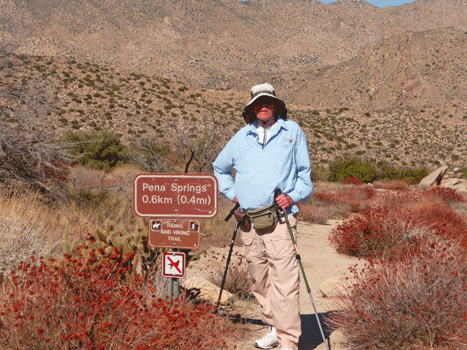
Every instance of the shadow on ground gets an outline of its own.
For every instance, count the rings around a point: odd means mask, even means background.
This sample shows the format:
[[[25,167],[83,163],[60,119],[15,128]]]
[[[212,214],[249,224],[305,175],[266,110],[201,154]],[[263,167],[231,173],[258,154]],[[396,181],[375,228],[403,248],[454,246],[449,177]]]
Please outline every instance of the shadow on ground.
[[[299,340],[299,350],[311,350],[315,349],[320,345],[324,343],[323,339],[315,314],[301,314],[302,328],[302,333]],[[323,332],[328,344],[330,350],[332,350],[331,345],[329,339],[333,330],[326,326],[324,319],[329,316],[332,312],[320,313],[319,316],[320,322],[323,329]],[[259,319],[244,318],[239,315],[235,315],[238,317],[231,317],[231,321],[245,323],[254,325],[266,327],[263,322]]]
[[[311,350],[317,348],[319,345],[324,343],[323,337],[321,333],[317,319],[315,314],[301,314],[302,326],[302,334],[299,341],[299,350]],[[329,316],[330,312],[318,314],[323,331],[325,337],[326,337],[328,345],[330,346],[329,338],[332,332],[330,328],[325,325],[324,319]]]

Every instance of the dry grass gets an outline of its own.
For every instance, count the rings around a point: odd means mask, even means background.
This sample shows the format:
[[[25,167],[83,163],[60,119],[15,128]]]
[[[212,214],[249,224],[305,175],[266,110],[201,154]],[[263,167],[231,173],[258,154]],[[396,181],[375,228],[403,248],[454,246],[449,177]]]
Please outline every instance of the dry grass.
[[[201,247],[206,250],[210,246],[223,246],[227,244],[230,244],[235,226],[235,218],[233,215],[227,223],[225,219],[234,206],[235,204],[220,194],[219,199],[219,205],[218,214],[215,218],[203,220],[201,222],[201,230],[202,234]]]
[[[17,264],[21,261],[26,261],[30,256],[37,255],[55,255],[61,248],[62,232],[67,229],[68,225],[62,221],[55,211],[47,207],[41,202],[41,198],[37,193],[10,193],[7,195],[3,193],[0,203],[0,275],[14,269]]]
[[[71,169],[66,201],[48,204],[43,201],[41,195],[27,190],[19,190],[3,187],[0,193],[0,273],[9,270],[31,256],[54,256],[83,241],[88,233],[93,233],[97,228],[102,227],[110,220],[124,232],[132,232],[142,228],[145,224],[144,220],[134,217],[132,206],[132,184],[126,180],[131,177],[136,169],[125,167],[110,174],[79,167]]]
[[[55,255],[72,250],[74,246],[81,243],[89,233],[93,233],[98,229],[105,231],[105,227],[111,225],[114,231],[127,235],[137,235],[148,231],[147,220],[137,217],[133,210],[133,180],[140,170],[132,166],[121,166],[108,173],[79,166],[70,169],[65,202],[56,202],[52,206],[43,202],[40,195],[26,191],[14,192],[5,188],[0,194],[0,273],[11,269],[30,256]],[[207,249],[210,245],[222,246],[230,243],[235,221],[233,217],[228,223],[224,220],[234,204],[220,195],[218,215],[213,219],[201,220],[201,237],[200,250]]]
[[[313,206],[310,202],[306,203],[298,203],[299,208],[298,219],[300,220],[323,225],[327,223],[331,216],[330,210],[326,208]]]

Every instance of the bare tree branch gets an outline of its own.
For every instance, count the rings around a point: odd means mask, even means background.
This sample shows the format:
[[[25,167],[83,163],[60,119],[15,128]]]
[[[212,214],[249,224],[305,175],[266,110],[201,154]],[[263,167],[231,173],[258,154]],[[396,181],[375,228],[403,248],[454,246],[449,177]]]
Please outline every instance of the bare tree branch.
[[[196,164],[194,172],[201,173],[209,170],[212,163],[223,146],[222,142],[224,138],[223,133],[224,130],[219,120],[215,117],[213,111],[211,114],[203,117],[203,123],[201,129],[201,137],[198,137],[198,133],[194,135],[194,131],[186,127],[186,125],[181,125],[174,127],[178,143],[178,147],[176,149],[180,157],[185,162],[185,172],[188,172],[191,165],[195,160]]]
[[[51,125],[44,125],[42,116],[54,110],[53,93],[47,87],[47,81],[43,79],[33,79],[13,84],[1,82],[0,87],[0,182],[11,184],[23,184],[51,194],[56,190],[57,181],[64,170],[63,163],[71,160],[68,150],[68,145],[56,143],[56,135]]]

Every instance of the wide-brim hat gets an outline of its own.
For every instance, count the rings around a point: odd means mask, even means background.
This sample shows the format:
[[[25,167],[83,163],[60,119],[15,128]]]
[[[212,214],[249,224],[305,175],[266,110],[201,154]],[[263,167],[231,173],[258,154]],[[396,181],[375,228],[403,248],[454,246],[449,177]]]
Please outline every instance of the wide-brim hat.
[[[271,100],[276,106],[275,113],[282,118],[285,119],[287,118],[287,109],[285,103],[281,99],[277,98],[275,90],[272,85],[268,83],[253,86],[251,90],[251,95],[249,103],[246,105],[242,114],[245,121],[248,124],[256,120],[256,115],[253,106],[261,102],[265,99]]]

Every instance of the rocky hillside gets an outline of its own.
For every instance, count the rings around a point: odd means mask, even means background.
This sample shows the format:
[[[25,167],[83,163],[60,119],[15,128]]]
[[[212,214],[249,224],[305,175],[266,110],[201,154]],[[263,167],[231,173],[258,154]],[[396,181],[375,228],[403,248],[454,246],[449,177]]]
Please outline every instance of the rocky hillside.
[[[364,50],[349,61],[333,66],[310,72],[303,72],[292,90],[298,103],[319,106],[353,107],[369,110],[399,107],[411,107],[416,109],[438,107],[454,114],[466,114],[467,90],[465,84],[467,80],[467,32],[455,30],[451,28],[445,28],[419,32],[408,32],[397,34],[367,46]]]
[[[137,0],[96,2],[91,0],[60,1],[56,0],[32,1],[20,0],[0,0],[0,43],[16,54],[57,56],[109,66],[137,73],[184,81],[199,88],[245,90],[258,81],[273,81],[290,101],[308,104],[313,107],[345,107],[385,108],[385,100],[391,107],[406,88],[400,82],[406,73],[409,78],[426,68],[416,66],[418,61],[425,66],[434,62],[439,69],[450,64],[444,58],[452,57],[457,63],[463,37],[462,33],[467,31],[467,7],[464,0],[420,0],[397,7],[377,8],[362,0],[344,0],[325,5],[313,0],[251,0],[244,2],[237,0]],[[453,70],[435,70],[437,86],[450,86],[451,74],[464,74]],[[433,84],[426,84],[427,97],[418,98],[437,104]],[[448,26],[458,47],[447,45],[442,36]],[[414,72],[397,72],[395,65],[399,58]],[[385,56],[382,51],[395,52],[400,49],[405,52],[398,57]],[[383,90],[374,89],[377,84],[388,85],[387,79],[396,79]],[[416,90],[418,81],[408,81],[409,89]],[[442,50],[440,55],[429,57],[435,49]],[[316,87],[324,85],[326,89],[316,92]],[[422,42],[412,47],[421,38]]]
[[[96,2],[91,0],[0,0],[0,120],[2,129],[21,130],[24,113],[40,127],[50,128],[60,137],[66,130],[96,132],[108,129],[121,135],[125,143],[135,145],[146,138],[175,149],[207,144],[206,137],[217,140],[213,154],[242,126],[241,112],[248,99],[249,88],[258,82],[271,81],[289,108],[290,118],[297,121],[307,133],[311,157],[315,164],[324,164],[338,155],[359,155],[402,165],[436,167],[441,163],[464,169],[467,152],[467,75],[467,6],[464,0],[418,0],[402,6],[379,9],[362,0],[343,0],[327,5],[311,0],[137,0]]]
[[[212,90],[193,87],[180,80],[172,80],[125,71],[84,61],[69,60],[55,57],[18,55],[4,53],[0,55],[0,132],[22,131],[25,123],[34,124],[36,129],[46,128],[55,132],[58,138],[67,131],[99,132],[105,129],[120,134],[126,144],[137,148],[145,139],[176,151],[194,149],[212,141],[212,145],[203,151],[212,152],[205,157],[214,157],[236,130],[244,125],[241,112],[248,99],[248,92],[238,93],[231,90]],[[358,155],[405,166],[434,168],[446,163],[454,168],[465,168],[465,159],[467,155],[467,114],[448,114],[432,109],[396,108],[367,112],[346,108],[314,108],[288,103],[290,119],[297,121],[307,134],[311,158],[315,166],[323,165],[338,155]]]

